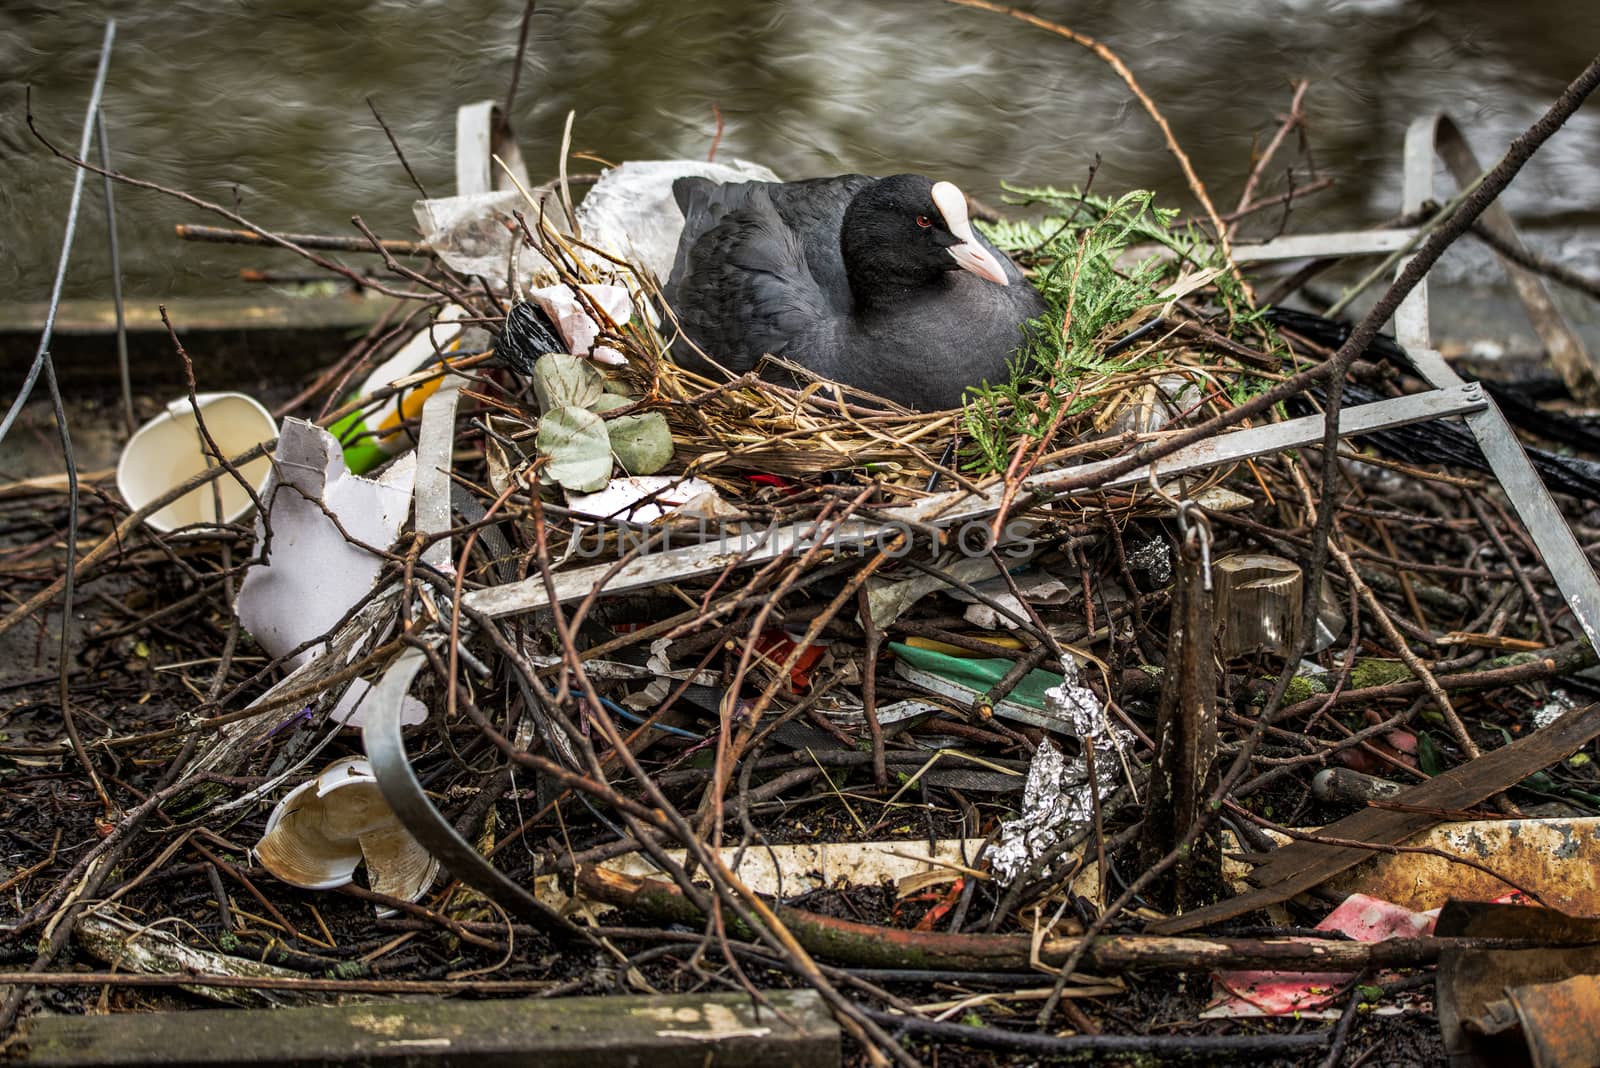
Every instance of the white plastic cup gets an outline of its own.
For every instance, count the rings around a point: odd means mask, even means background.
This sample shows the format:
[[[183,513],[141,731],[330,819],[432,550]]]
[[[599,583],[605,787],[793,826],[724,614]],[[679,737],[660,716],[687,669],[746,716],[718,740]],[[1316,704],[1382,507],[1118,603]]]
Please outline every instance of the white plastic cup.
[[[199,429],[193,407],[187,397],[170,402],[165,412],[143,425],[123,447],[116,472],[118,488],[128,505],[135,511],[216,464]],[[196,401],[207,430],[225,458],[230,458],[277,436],[278,428],[270,412],[250,396],[239,392],[197,394]],[[230,475],[225,473],[152,513],[144,522],[161,533],[199,524],[234,523],[246,517],[255,505],[249,493]],[[269,456],[262,456],[239,467],[240,473],[258,493],[264,490],[272,469]]]

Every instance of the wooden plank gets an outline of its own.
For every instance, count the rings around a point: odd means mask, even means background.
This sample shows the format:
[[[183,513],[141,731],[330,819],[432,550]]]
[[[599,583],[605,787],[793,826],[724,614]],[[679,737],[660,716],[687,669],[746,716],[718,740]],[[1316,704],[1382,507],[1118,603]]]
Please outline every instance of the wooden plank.
[[[768,1068],[772,1065],[818,1068],[840,1064],[840,1032],[815,991],[777,991],[766,992],[772,1008],[760,1007],[741,994],[585,997],[539,1000],[393,1002],[275,1010],[196,1010],[192,1012],[34,1018],[22,1037],[28,1051],[20,1063],[41,1068],[140,1065],[247,1068],[353,1065],[495,1068],[536,1064],[541,1068],[596,1068],[603,1065],[648,1065],[652,1068]]]
[[[158,312],[162,302],[193,359],[201,390],[247,387],[262,382],[291,384],[297,376],[318,370],[343,354],[394,302],[345,294],[332,297],[290,298],[266,294],[256,297],[158,299],[131,296],[126,303],[130,366],[135,390],[182,391],[184,373]],[[108,301],[63,301],[51,346],[58,379],[65,390],[115,395],[118,381],[114,306]],[[0,376],[19,382],[36,353],[46,305],[0,303]]]

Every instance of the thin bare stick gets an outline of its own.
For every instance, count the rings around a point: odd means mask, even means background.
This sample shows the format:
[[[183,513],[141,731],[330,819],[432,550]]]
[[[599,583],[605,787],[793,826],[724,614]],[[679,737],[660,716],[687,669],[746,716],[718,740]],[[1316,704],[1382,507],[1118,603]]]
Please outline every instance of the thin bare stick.
[[[518,46],[502,113],[505,122],[509,122],[513,111],[526,55],[530,32],[532,18],[535,13],[537,5],[536,0],[526,0],[519,31]]]
[[[724,132],[724,118],[719,105],[714,102],[712,108],[715,124],[715,131],[707,157],[708,162],[714,160]]]
[[[1284,118],[1264,151],[1256,162],[1249,175],[1234,214],[1242,214],[1252,206],[1255,191],[1267,168],[1289,133],[1304,122],[1302,104],[1309,85],[1307,80],[1296,82],[1288,113]]]
[[[29,102],[26,113],[26,122],[31,134],[56,157],[88,172],[101,175],[130,186],[160,193],[221,216],[237,226],[261,235],[269,243],[296,253],[318,266],[385,295],[401,299],[424,299],[424,295],[391,289],[362,276],[351,269],[314,253],[285,236],[261,227],[234,211],[186,192],[95,165],[78,156],[73,156],[61,150],[38,129]]]
[[[1170,126],[1150,96],[1144,91],[1131,71],[1119,57],[1100,41],[1062,25],[1033,14],[986,0],[946,0],[954,4],[1006,15],[1065,38],[1090,50],[1110,66],[1122,79],[1142,105],[1160,130],[1170,151],[1177,161],[1193,194],[1204,210],[1218,239],[1223,256],[1236,275],[1240,269],[1233,263],[1228,233],[1205,187],[1195,171],[1189,158],[1175,138]]]
[[[387,137],[401,165],[414,186],[424,199],[428,199],[429,195],[412,169],[405,155],[392,131],[379,112],[372,97],[368,95],[366,99],[369,109]]]

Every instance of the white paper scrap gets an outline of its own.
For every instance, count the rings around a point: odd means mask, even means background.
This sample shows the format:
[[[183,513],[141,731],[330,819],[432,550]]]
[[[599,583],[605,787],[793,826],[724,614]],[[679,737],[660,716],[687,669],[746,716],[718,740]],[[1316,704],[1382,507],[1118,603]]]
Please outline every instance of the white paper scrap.
[[[698,478],[677,476],[626,476],[612,479],[604,489],[588,494],[567,493],[568,508],[593,518],[620,520],[632,523],[647,524],[663,516],[671,514],[709,494],[716,498],[718,492],[711,484]]]
[[[595,362],[610,365],[625,365],[626,359],[613,347],[595,344],[602,328],[590,314],[586,306],[566,284],[530,290],[527,297],[541,308],[559,330],[571,354],[591,357]],[[626,287],[618,285],[583,284],[578,286],[611,321],[619,326],[627,322],[633,314],[633,301]]]

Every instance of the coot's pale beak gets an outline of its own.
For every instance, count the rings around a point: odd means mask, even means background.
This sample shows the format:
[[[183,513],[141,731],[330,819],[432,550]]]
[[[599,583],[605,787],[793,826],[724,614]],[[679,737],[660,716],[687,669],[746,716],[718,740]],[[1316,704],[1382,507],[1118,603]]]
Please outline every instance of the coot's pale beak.
[[[978,241],[971,227],[965,196],[953,183],[939,182],[932,187],[932,199],[941,214],[950,233],[963,243],[950,247],[948,251],[960,267],[998,285],[1009,285],[1008,278],[996,257]]]
[[[1008,279],[997,259],[984,247],[974,242],[968,242],[950,248],[948,251],[961,267],[985,279],[1003,286],[1008,284]]]

